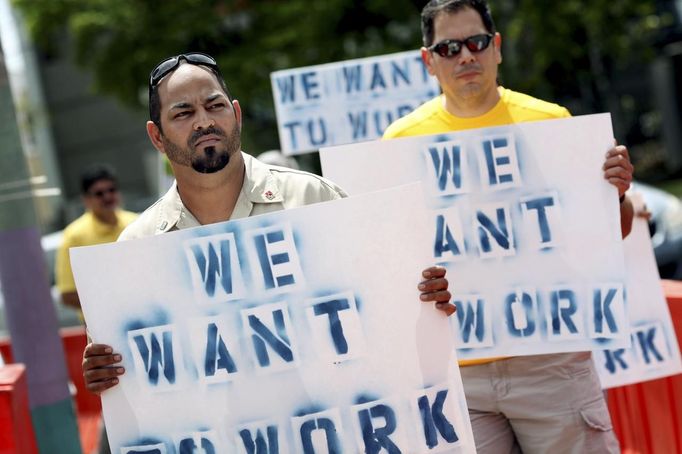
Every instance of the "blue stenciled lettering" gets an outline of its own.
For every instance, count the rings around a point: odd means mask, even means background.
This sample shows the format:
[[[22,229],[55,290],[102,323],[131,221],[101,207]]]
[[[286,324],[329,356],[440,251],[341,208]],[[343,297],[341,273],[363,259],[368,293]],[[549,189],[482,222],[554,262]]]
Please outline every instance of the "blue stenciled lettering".
[[[284,322],[284,315],[282,309],[277,309],[272,312],[272,315],[277,332],[277,336],[266,326],[262,322],[257,316],[253,315],[248,316],[249,325],[255,333],[252,338],[258,360],[261,367],[266,367],[270,365],[270,358],[265,344],[269,345],[281,358],[287,362],[292,362],[294,358],[289,337],[286,331],[286,326]]]
[[[571,334],[577,334],[578,330],[572,319],[573,314],[577,312],[577,306],[575,293],[572,290],[566,289],[550,291],[551,326],[553,335],[560,335],[562,332],[562,326],[565,326]],[[567,307],[561,307],[564,301]]]
[[[622,357],[626,351],[625,349],[618,349],[614,350],[603,350],[606,359],[605,368],[612,374],[614,374],[619,366],[624,370],[627,370],[629,367],[626,361]]]
[[[287,240],[285,230],[274,228],[264,233],[254,235],[253,239],[262,273],[265,288],[270,289],[293,285],[297,283],[296,275],[285,266],[291,263],[293,258],[297,260],[297,253],[293,241]],[[284,270],[279,275],[276,269]]]
[[[393,61],[391,63],[391,71],[393,83],[394,87],[398,87],[401,79],[406,86],[411,84],[408,74],[409,74],[409,60],[402,61],[402,68],[397,62]]]
[[[394,119],[405,115],[413,110],[412,105],[399,105],[397,109],[384,111],[380,110],[376,110],[369,112],[365,110],[354,112],[351,111],[347,112],[347,118],[353,140],[357,140],[366,139],[373,132],[372,137],[380,137],[388,125],[392,123]]]
[[[392,454],[398,454],[402,452],[397,445],[393,442],[389,436],[396,430],[397,424],[395,412],[392,408],[384,404],[379,404],[370,408],[359,410],[358,415],[366,454],[377,454],[383,449]],[[377,428],[373,425],[372,418],[382,418],[385,423],[383,427]]]
[[[296,128],[301,127],[301,122],[299,121],[289,121],[291,122],[283,123],[282,127],[289,130],[289,134],[291,139],[291,146],[293,149],[297,149],[298,145],[296,133]]]
[[[206,254],[200,244],[194,244],[190,246],[193,254],[203,282],[207,296],[214,296],[216,288],[217,277],[220,278],[220,283],[225,293],[229,294],[233,292],[232,281],[231,263],[230,250],[231,244],[230,240],[220,240],[217,246],[212,243],[208,243]],[[216,250],[216,246],[220,250],[220,255]]]
[[[370,408],[358,411],[358,416],[360,420],[360,426],[362,429],[362,439],[365,445],[365,452],[368,454],[378,454],[383,448],[391,454],[397,454],[402,452],[389,436],[394,432],[397,426],[395,411],[387,405],[383,404],[379,404]],[[376,428],[372,423],[372,418],[383,418],[385,423],[383,427]]]
[[[341,454],[340,444],[336,428],[333,421],[327,418],[317,418],[303,423],[300,428],[300,433],[304,454],[315,454],[316,452],[312,438],[312,433],[317,430],[322,430],[324,432],[327,443],[327,452],[330,454]]]
[[[609,288],[604,297],[601,289],[595,289],[593,301],[594,307],[594,321],[595,333],[600,334],[604,332],[604,323],[605,321],[611,333],[615,333],[619,331],[611,306],[617,293],[618,289],[613,288]]]
[[[291,146],[294,150],[299,148],[297,131],[304,127],[309,143],[313,146],[318,147],[325,144],[328,140],[326,123],[323,118],[309,119],[303,123],[300,121],[292,121],[282,124],[282,127],[288,131],[291,139]],[[306,146],[304,144],[300,146]]]
[[[308,72],[301,75],[301,79],[306,99],[310,100],[313,99],[319,99],[320,95],[317,89],[319,88],[319,84],[317,80],[317,72]]]
[[[429,146],[428,151],[435,172],[437,187],[439,191],[448,194],[455,192],[462,188],[462,178],[461,147],[458,145],[451,145],[439,146],[435,145]]]
[[[388,125],[392,124],[394,117],[391,111],[380,112],[382,111],[375,111],[374,114],[375,133],[377,137],[381,136]],[[387,119],[383,122],[383,118]]]
[[[536,328],[536,324],[534,314],[534,305],[532,296],[526,292],[518,293],[515,292],[508,295],[505,300],[505,307],[506,323],[510,334],[517,337],[527,337],[533,335]]]
[[[444,215],[440,214],[436,218],[436,232],[434,246],[434,257],[441,258],[445,251],[453,256],[460,256],[464,247],[460,247],[454,237],[446,220]]]
[[[318,118],[316,123],[314,120],[309,121],[307,126],[310,142],[314,146],[321,146],[327,142],[327,135],[326,124],[322,118]],[[317,134],[319,131],[319,137]]]
[[[475,308],[469,299],[465,302],[458,300],[454,302],[457,308],[456,314],[459,324],[462,341],[466,344],[469,343],[472,332],[478,341],[482,342],[486,335],[484,319],[485,304],[482,299],[477,298]]]
[[[294,102],[295,98],[295,90],[294,75],[289,75],[291,76],[277,78],[276,81],[279,91],[280,97],[280,103]]]
[[[443,406],[448,393],[448,389],[437,392],[433,405],[431,407],[427,395],[421,396],[418,400],[418,405],[423,425],[424,433],[427,445],[431,450],[439,444],[438,437],[438,432],[449,444],[458,441],[458,436],[453,426],[443,413]]]
[[[237,367],[224,342],[222,337],[218,332],[218,326],[214,323],[209,323],[207,329],[207,339],[205,363],[205,374],[207,377],[215,375],[217,369],[223,369],[230,373],[237,372]]]
[[[399,105],[397,109],[397,116],[398,118],[402,117],[411,112],[411,111],[415,109],[410,105]]]
[[[215,447],[211,441],[207,439],[202,437],[200,442],[200,446],[197,446],[196,441],[192,438],[186,438],[180,441],[178,448],[178,454],[216,454]]]
[[[521,183],[517,163],[515,148],[508,138],[503,137],[484,140],[482,144],[483,150],[483,155],[485,159],[484,166],[484,178],[483,182],[489,187],[495,189],[501,189],[513,186],[517,186]]]
[[[336,299],[329,301],[320,303],[313,305],[314,314],[318,316],[326,314],[329,318],[330,332],[337,354],[344,354],[348,353],[348,344],[344,335],[343,328],[339,315],[339,311],[350,309],[349,303],[347,299]]]
[[[156,333],[151,332],[149,338],[151,348],[149,347],[143,334],[134,335],[133,338],[135,344],[143,361],[145,370],[150,384],[157,385],[159,380],[159,368],[163,367],[163,373],[168,382],[172,384],[175,382],[175,368],[173,355],[172,336],[172,331],[164,331],[161,333],[162,341],[160,343]]]
[[[508,229],[506,221],[506,212],[503,207],[499,207],[495,210],[496,216],[496,223],[489,218],[487,214],[479,210],[476,211],[476,217],[478,224],[479,244],[483,253],[488,253],[492,252],[493,248],[491,244],[490,235],[500,247],[506,250],[511,250],[510,233],[510,229]]]
[[[417,61],[417,65],[420,69],[421,67],[422,80],[423,82],[427,82],[430,78],[430,74],[428,73],[428,69],[424,63],[421,57],[422,56],[418,56],[414,59],[416,63]]]
[[[375,90],[375,88],[379,86],[385,89],[386,87],[386,83],[383,76],[381,69],[378,63],[374,63],[372,66],[372,76],[370,84],[370,90]]]
[[[354,140],[368,137],[367,136],[367,111],[363,111],[356,113],[352,112],[348,112],[348,117],[351,127],[352,136]]]
[[[553,197],[539,197],[539,198],[523,201],[522,204],[529,210],[536,210],[537,214],[538,226],[542,243],[548,243],[552,242],[552,235],[546,211],[546,208],[556,205]]]
[[[266,436],[260,429],[256,429],[255,440],[250,430],[246,429],[239,430],[239,434],[241,440],[247,454],[279,454],[279,445],[278,430],[277,426],[269,425],[266,429]]]
[[[636,337],[641,350],[643,360],[647,364],[652,363],[654,359],[658,362],[663,362],[664,358],[655,345],[654,340],[658,331],[656,327],[654,326],[644,330],[640,330],[636,332]]]
[[[361,92],[362,80],[362,73],[360,64],[348,67],[343,67],[342,70],[343,79],[345,83],[345,92],[350,93],[353,91]]]

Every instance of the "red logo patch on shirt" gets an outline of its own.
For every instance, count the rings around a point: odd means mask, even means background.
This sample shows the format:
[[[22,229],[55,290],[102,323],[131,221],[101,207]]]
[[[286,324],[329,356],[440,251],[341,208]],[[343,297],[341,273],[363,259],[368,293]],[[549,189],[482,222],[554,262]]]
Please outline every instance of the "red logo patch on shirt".
[[[271,200],[275,198],[275,195],[272,193],[273,192],[268,190],[268,191],[265,192],[264,195],[268,200]]]

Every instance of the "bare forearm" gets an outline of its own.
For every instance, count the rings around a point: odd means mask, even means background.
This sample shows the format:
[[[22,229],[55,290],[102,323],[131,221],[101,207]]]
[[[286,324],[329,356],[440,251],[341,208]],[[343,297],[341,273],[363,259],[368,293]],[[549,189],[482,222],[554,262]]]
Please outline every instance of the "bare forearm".
[[[67,306],[76,309],[80,309],[81,307],[79,298],[77,292],[73,291],[74,292],[66,292],[61,294],[62,298],[62,303]]]
[[[628,196],[626,194],[624,201],[620,205],[620,217],[622,238],[625,238],[631,232],[634,214],[634,209],[632,204]]]

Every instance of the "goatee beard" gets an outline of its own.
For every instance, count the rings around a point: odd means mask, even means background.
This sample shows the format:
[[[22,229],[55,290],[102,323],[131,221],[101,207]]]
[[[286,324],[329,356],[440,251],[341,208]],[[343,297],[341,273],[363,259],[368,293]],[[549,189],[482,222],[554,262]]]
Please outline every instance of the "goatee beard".
[[[194,170],[201,173],[208,174],[214,173],[220,171],[228,165],[230,156],[228,152],[221,153],[217,152],[215,146],[209,146],[204,149],[203,156],[192,160],[191,165]]]

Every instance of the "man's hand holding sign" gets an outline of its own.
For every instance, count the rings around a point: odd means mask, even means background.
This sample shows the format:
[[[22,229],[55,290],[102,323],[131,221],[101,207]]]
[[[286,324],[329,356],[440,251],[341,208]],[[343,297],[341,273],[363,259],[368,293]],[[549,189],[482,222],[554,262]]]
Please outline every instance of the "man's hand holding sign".
[[[617,145],[607,152],[603,168],[605,178],[618,189],[621,217],[621,230],[623,239],[631,232],[634,213],[632,202],[626,195],[626,191],[629,189],[633,178],[634,166],[631,164],[628,151],[626,147],[621,145]]]

